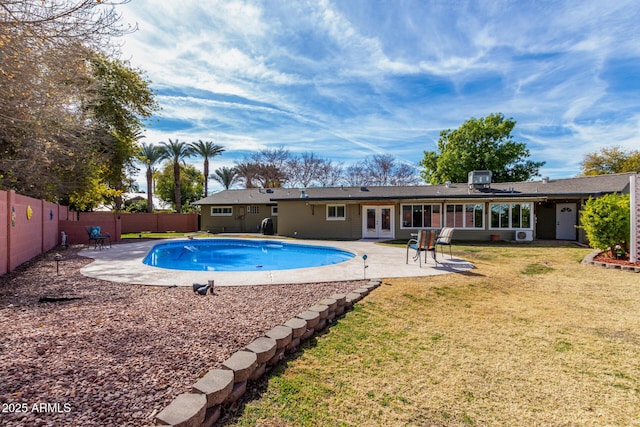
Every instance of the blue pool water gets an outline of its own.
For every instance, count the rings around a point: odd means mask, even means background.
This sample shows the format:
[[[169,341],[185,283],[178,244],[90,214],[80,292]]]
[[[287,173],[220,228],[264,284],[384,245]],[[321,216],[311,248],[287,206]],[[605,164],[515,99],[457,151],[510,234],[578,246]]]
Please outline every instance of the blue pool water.
[[[264,240],[226,239],[195,239],[187,240],[171,241],[155,245],[143,260],[144,264],[152,266],[170,269],[198,271],[246,271],[283,270],[310,267],[315,267],[340,263],[353,258],[355,254],[332,247],[298,244],[289,244],[283,242]]]

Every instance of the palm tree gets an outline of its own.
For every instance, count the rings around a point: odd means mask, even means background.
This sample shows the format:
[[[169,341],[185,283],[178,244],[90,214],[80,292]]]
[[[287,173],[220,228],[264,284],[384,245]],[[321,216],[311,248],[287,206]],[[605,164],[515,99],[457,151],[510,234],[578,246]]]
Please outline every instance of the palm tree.
[[[224,166],[215,170],[212,176],[213,179],[223,185],[227,190],[236,183],[238,182],[239,178],[236,169]]]
[[[152,198],[153,186],[153,175],[155,171],[154,165],[161,160],[163,157],[162,149],[156,145],[142,143],[141,149],[138,155],[139,160],[146,165],[147,195],[147,212],[153,212],[153,202]]]
[[[159,148],[162,150],[162,159],[166,159],[173,163],[174,179],[174,195],[176,210],[176,212],[181,213],[182,209],[180,179],[180,163],[183,163],[185,158],[190,157],[192,153],[191,147],[187,143],[169,139],[169,142],[162,142],[162,147]]]
[[[247,161],[242,161],[244,162],[237,163],[234,169],[238,177],[238,179],[244,182],[244,185],[247,189],[255,187],[254,181],[257,177],[258,173],[257,171],[258,167],[258,164]]]
[[[190,146],[193,152],[199,156],[204,158],[204,195],[206,198],[208,195],[209,163],[209,158],[213,158],[221,154],[226,150],[222,146],[214,144],[210,141],[203,142],[201,139],[197,142],[193,142]]]

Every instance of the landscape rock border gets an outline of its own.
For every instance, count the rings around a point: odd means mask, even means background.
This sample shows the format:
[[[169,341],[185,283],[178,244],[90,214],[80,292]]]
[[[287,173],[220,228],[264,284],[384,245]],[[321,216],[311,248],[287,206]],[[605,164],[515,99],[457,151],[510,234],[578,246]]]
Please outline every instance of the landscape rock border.
[[[582,264],[591,265],[609,269],[619,269],[623,271],[627,271],[631,272],[640,273],[640,267],[638,266],[620,264],[614,263],[610,263],[599,261],[595,261],[594,258],[602,252],[598,250],[593,252],[589,254],[582,260]]]
[[[262,337],[256,339],[224,361],[221,368],[212,369],[195,383],[190,392],[179,395],[172,402],[156,415],[155,420],[156,425],[170,425],[178,427],[209,427],[214,425],[224,410],[241,399],[247,388],[247,383],[258,380],[266,371],[266,367],[275,365],[284,359],[285,355],[295,351],[299,345],[321,331],[370,292],[381,284],[381,279],[372,279],[365,285],[347,294],[335,294],[321,300],[316,304],[280,325],[273,328]]]

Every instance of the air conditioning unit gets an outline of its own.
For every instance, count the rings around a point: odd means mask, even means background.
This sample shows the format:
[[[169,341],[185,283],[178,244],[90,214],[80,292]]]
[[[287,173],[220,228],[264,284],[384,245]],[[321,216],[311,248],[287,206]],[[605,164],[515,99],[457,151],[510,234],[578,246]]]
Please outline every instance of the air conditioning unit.
[[[533,239],[533,230],[521,230],[521,229],[515,231],[515,240],[518,242],[532,241]]]

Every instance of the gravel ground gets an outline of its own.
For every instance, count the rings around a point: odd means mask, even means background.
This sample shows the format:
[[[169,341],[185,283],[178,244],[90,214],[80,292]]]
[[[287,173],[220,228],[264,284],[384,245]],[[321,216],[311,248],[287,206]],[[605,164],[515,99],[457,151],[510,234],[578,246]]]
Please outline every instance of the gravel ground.
[[[216,287],[215,295],[201,296],[194,294],[190,288],[173,288],[120,284],[83,277],[78,270],[92,260],[77,255],[80,248],[71,248],[61,252],[64,258],[57,275],[53,251],[31,261],[10,274],[0,277],[0,426],[140,426],[152,424],[153,417],[179,394],[190,390],[191,385],[209,370],[218,366],[233,353],[272,328],[334,293],[346,293],[360,286],[360,281],[288,285]]]

